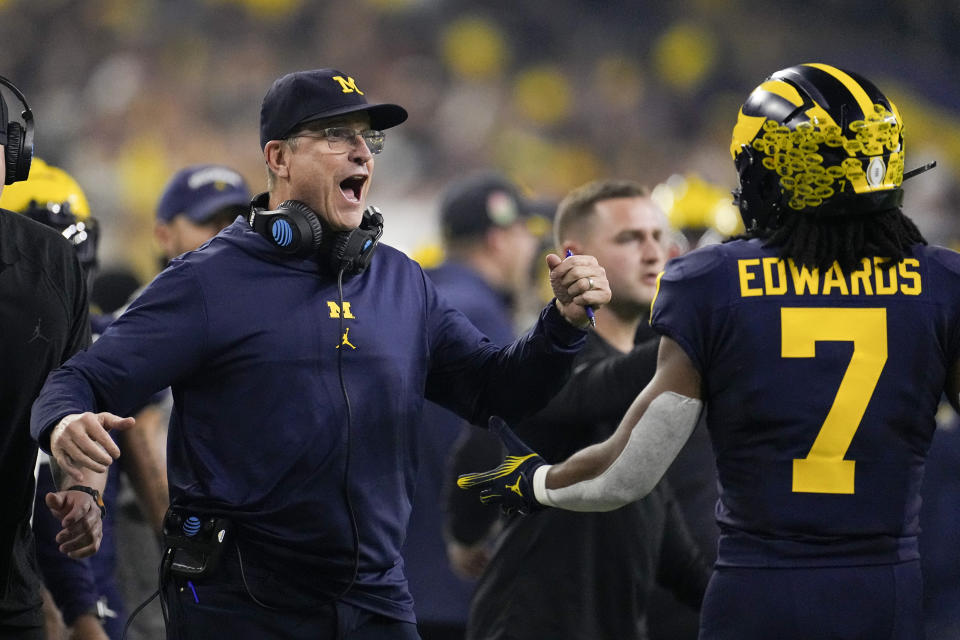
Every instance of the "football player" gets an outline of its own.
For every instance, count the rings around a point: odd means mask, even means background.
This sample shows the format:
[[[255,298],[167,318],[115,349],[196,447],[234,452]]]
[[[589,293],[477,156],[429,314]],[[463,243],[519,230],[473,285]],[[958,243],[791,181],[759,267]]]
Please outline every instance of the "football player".
[[[739,112],[730,149],[741,182],[735,194],[747,233],[729,242],[702,248],[670,262],[661,276],[650,322],[662,336],[656,376],[636,399],[612,437],[551,467],[521,443],[503,423],[491,418],[512,453],[498,469],[461,477],[460,486],[481,488],[484,500],[529,511],[545,505],[575,510],[611,510],[649,493],[691,432],[704,405],[717,462],[720,488],[718,558],[701,613],[701,639],[923,638],[918,534],[919,490],[941,393],[957,408],[960,385],[960,254],[927,244],[916,227],[901,211],[904,164],[903,120],[896,106],[863,76],[824,64],[803,64],[775,72],[751,93]]]

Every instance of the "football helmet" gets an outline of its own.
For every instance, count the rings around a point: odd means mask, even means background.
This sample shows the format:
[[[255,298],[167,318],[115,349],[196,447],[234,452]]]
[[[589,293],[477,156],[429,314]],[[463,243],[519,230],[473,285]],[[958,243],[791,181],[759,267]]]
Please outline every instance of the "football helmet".
[[[730,149],[739,177],[739,188],[733,192],[747,230],[776,227],[781,213],[790,211],[819,216],[865,213],[898,207],[901,203],[904,168],[903,123],[897,107],[870,82],[858,74],[825,64],[810,63],[791,67],[776,72],[754,90],[741,107],[733,133]]]
[[[26,215],[36,221],[58,230],[73,245],[83,269],[88,273],[96,267],[99,236],[99,224],[91,215],[89,204],[83,191],[75,179],[62,169],[48,164],[40,158],[34,158],[27,179],[4,188],[0,198],[0,207]]]

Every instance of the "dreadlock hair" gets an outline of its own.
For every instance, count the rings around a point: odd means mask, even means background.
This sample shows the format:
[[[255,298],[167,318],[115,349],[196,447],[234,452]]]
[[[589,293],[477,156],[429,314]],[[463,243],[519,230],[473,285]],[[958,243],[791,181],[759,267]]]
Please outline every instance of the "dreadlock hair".
[[[896,264],[909,254],[910,247],[916,244],[928,244],[917,227],[898,207],[884,210],[825,217],[792,211],[781,213],[776,227],[750,231],[729,240],[755,238],[763,240],[765,247],[780,247],[782,257],[793,259],[795,263],[810,268],[829,269],[836,261],[844,272],[856,270],[864,257],[883,257]]]

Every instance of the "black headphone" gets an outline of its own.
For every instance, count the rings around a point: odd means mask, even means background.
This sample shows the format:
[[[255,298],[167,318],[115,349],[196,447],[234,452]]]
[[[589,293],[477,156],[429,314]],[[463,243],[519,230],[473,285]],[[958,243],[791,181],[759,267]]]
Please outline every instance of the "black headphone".
[[[283,201],[276,210],[266,210],[268,195],[264,192],[253,199],[248,220],[250,227],[280,251],[286,254],[303,258],[318,255],[327,257],[327,264],[334,272],[361,273],[368,267],[383,232],[383,216],[376,207],[370,206],[364,211],[361,223],[356,229],[334,233],[329,232],[320,218],[308,205],[296,200]]]
[[[33,114],[23,94],[14,84],[0,75],[0,84],[5,85],[20,101],[24,105],[24,110],[21,115],[25,125],[15,122],[6,122],[6,138],[5,153],[6,175],[5,184],[8,185],[28,179],[29,172],[34,150],[34,127]],[[6,119],[6,109],[4,104],[3,113],[4,119]]]

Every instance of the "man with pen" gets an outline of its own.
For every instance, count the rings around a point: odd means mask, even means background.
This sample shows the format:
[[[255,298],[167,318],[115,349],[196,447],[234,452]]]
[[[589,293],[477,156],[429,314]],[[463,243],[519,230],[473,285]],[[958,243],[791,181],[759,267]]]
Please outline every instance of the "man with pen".
[[[646,499],[611,513],[576,513],[554,509],[508,518],[486,569],[479,580],[468,623],[467,640],[572,640],[582,638],[648,639],[646,620],[650,591],[657,582],[694,610],[698,610],[709,576],[707,564],[691,538],[671,491],[665,482]],[[574,190],[560,203],[554,226],[556,248],[568,254],[593,254],[605,268],[612,296],[609,304],[595,310],[596,327],[575,362],[571,379],[543,410],[515,426],[518,433],[548,460],[562,460],[575,450],[608,437],[639,390],[651,379],[656,366],[657,342],[636,335],[652,337],[646,319],[667,254],[668,232],[665,215],[651,200],[645,187],[628,180],[595,181]],[[469,531],[469,513],[451,500],[449,531]],[[455,452],[458,457],[471,456],[468,444]],[[454,469],[467,466],[456,461]]]

